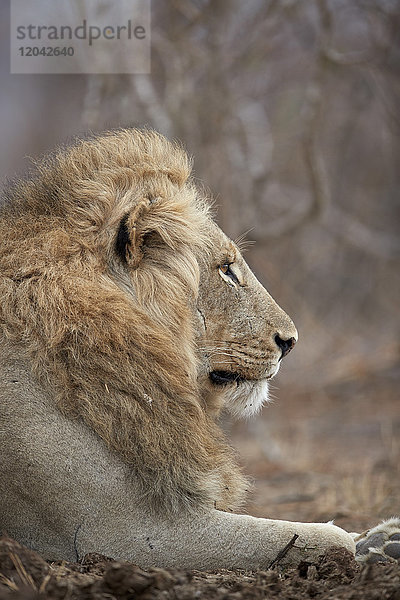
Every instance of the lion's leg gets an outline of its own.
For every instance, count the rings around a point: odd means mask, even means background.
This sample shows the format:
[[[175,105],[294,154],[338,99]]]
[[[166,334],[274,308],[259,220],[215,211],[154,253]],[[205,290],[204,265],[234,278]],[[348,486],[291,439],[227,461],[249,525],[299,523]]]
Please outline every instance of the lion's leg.
[[[296,565],[302,560],[312,560],[329,548],[335,546],[342,546],[354,553],[355,545],[350,535],[343,530],[331,524],[316,523],[312,524],[263,519],[249,516],[221,512],[214,509],[194,515],[159,521],[146,514],[145,506],[136,508],[129,523],[125,520],[127,515],[116,516],[106,524],[96,519],[93,529],[88,521],[77,534],[77,548],[80,555],[95,550],[116,557],[128,559],[143,566],[154,566],[193,569],[248,569],[267,568],[294,536],[298,537],[283,558],[279,561],[281,565]],[[110,528],[111,522],[116,528],[113,532]]]

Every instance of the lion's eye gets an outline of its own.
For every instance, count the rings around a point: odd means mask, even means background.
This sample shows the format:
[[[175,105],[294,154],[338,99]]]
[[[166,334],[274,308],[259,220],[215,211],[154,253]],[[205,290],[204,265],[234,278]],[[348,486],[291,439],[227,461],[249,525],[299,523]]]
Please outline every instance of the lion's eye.
[[[225,274],[229,274],[233,271],[230,270],[230,264],[228,263],[226,263],[220,266],[220,270]]]
[[[219,272],[222,278],[228,283],[233,286],[237,284],[240,285],[239,279],[238,278],[234,271],[231,267],[233,263],[225,263],[219,266]]]

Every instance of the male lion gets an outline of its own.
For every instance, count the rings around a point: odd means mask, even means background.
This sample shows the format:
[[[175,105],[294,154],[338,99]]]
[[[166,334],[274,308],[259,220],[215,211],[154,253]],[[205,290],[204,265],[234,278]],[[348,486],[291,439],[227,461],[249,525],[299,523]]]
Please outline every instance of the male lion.
[[[309,524],[261,519],[235,513],[243,500],[246,483],[215,419],[223,408],[237,415],[253,415],[267,399],[268,380],[277,373],[281,358],[292,348],[298,336],[294,325],[252,274],[237,248],[212,221],[207,206],[189,178],[190,164],[183,150],[152,131],[123,130],[82,141],[41,161],[32,177],[9,187],[0,216],[1,364],[0,423],[1,474],[0,483],[0,528],[50,559],[77,560],[86,553],[94,551],[147,566],[206,569],[227,568],[265,568],[290,540],[295,544],[281,561],[286,564],[313,558],[330,546],[339,545],[355,551],[351,535],[331,524]]]

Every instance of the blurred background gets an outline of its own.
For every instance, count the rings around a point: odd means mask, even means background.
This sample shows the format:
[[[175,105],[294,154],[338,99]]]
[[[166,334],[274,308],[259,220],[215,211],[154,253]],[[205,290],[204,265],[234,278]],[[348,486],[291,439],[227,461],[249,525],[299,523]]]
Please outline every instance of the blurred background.
[[[356,527],[400,511],[399,295],[400,89],[400,3],[392,0],[153,0],[151,36],[152,63],[150,75],[9,75],[9,7],[5,1],[0,4],[1,45],[0,166],[2,179],[21,173],[29,164],[29,157],[41,154],[79,134],[123,126],[151,126],[169,137],[180,139],[194,159],[194,176],[215,197],[218,223],[233,239],[245,233],[249,242],[246,258],[256,274],[298,326],[300,340],[271,387],[276,402],[250,423],[227,424],[244,466],[258,484],[250,510],[255,514],[289,518],[336,518],[342,525]]]

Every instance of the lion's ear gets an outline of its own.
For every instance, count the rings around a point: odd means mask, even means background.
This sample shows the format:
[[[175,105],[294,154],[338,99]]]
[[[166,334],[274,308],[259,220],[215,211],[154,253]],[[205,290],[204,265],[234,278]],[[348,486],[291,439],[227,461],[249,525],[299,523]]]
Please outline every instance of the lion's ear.
[[[137,268],[142,258],[143,254],[142,249],[143,239],[146,232],[145,221],[144,217],[148,212],[153,201],[148,198],[140,200],[130,213],[128,213],[121,219],[115,243],[115,249],[117,254],[121,260],[132,268]]]
[[[115,246],[116,253],[123,262],[127,262],[130,251],[130,245],[131,245],[128,227],[127,222],[128,222],[129,214],[127,214],[121,219],[116,239]]]

